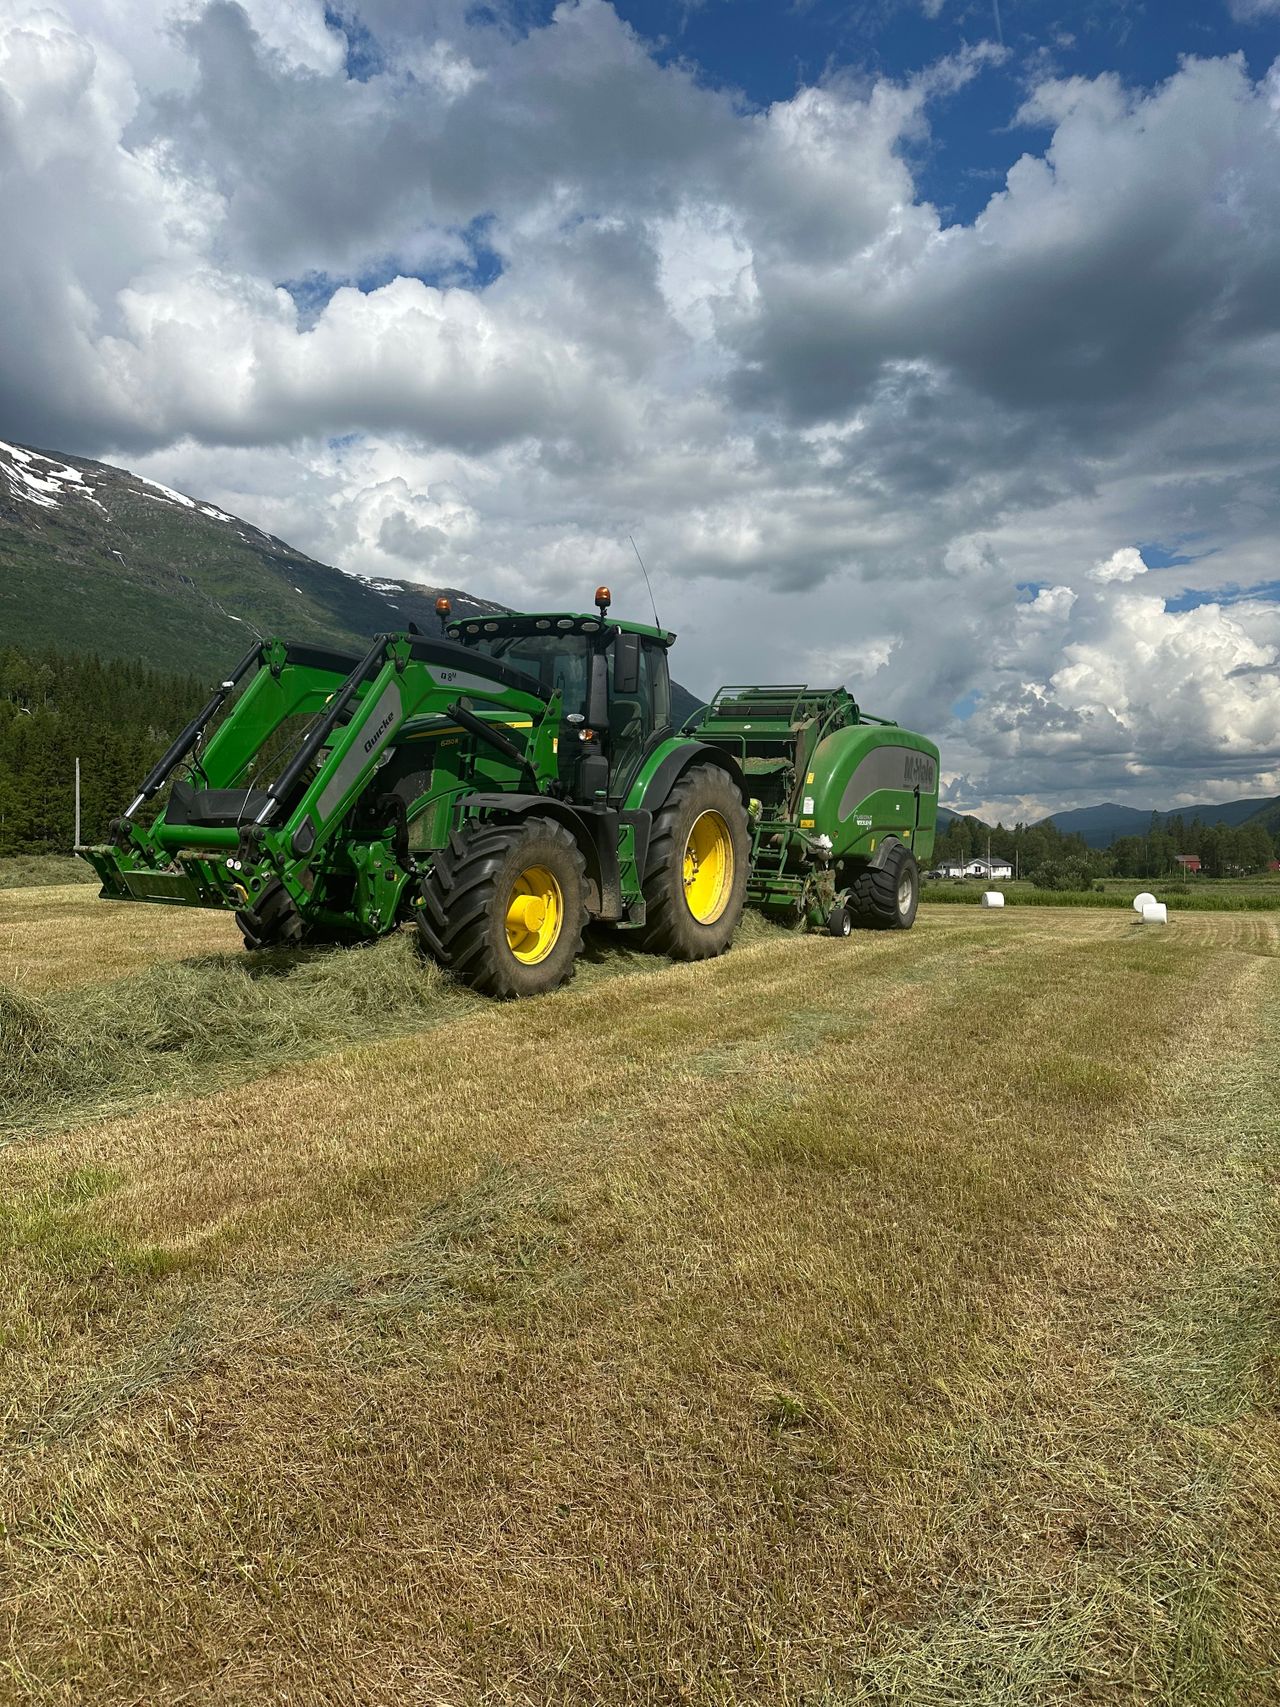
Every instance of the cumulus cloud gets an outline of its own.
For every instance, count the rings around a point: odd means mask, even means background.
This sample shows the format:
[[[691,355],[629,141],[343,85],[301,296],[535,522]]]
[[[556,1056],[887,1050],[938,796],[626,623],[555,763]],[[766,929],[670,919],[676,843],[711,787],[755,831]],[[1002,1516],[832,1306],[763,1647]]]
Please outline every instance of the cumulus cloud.
[[[970,799],[1028,799],[1068,790],[1082,763],[1102,797],[1113,798],[1139,791],[1142,799],[1203,799],[1215,783],[1197,789],[1191,778],[1215,778],[1218,795],[1275,793],[1280,787],[1280,612],[1273,603],[1206,604],[1187,611],[1170,610],[1165,600],[1114,580],[1079,594],[1060,588],[1044,589],[1019,609],[1016,629],[992,649],[992,687],[982,697],[971,719],[968,744],[974,756],[964,785]]]
[[[1123,547],[1114,552],[1109,558],[1096,564],[1089,572],[1091,579],[1101,582],[1128,582],[1147,572],[1147,566],[1137,548]]]
[[[354,570],[443,580],[510,603],[574,604],[603,576],[630,588],[639,538],[666,621],[681,631],[678,671],[703,692],[725,679],[846,677],[872,709],[937,733],[969,799],[1044,805],[1171,786],[1181,764],[1208,790],[1271,761],[1280,713],[1268,683],[1278,639],[1266,600],[1214,601],[1213,585],[1274,581],[1280,313],[1280,81],[1252,82],[1241,59],[1189,60],[1160,88],[1034,76],[1012,117],[1036,136],[975,220],[948,225],[918,188],[937,114],[1004,51],[980,46],[907,81],[832,74],[760,110],[655,52],[602,0],[563,0],[542,24],[451,0],[366,0],[332,13],[317,0],[183,0],[135,14],[114,0],[20,3],[0,26],[0,435],[57,449],[122,458]],[[1212,574],[1196,610],[1169,609],[1184,571],[1149,568],[1130,540],[1191,540]]]

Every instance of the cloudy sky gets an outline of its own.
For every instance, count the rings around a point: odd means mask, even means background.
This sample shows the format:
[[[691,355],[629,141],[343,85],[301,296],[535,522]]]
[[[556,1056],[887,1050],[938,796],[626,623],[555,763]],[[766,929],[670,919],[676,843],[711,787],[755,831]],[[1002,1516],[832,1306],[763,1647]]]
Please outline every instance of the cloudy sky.
[[[937,736],[952,805],[1015,817],[1108,798],[1146,805],[1280,793],[1280,0],[390,0],[5,0],[0,25],[0,438],[117,461],[211,500],[347,569],[449,583],[517,605],[583,606],[598,579],[611,580],[619,614],[649,614],[627,534],[643,551],[682,679],[705,694],[723,680],[847,680],[865,706]]]

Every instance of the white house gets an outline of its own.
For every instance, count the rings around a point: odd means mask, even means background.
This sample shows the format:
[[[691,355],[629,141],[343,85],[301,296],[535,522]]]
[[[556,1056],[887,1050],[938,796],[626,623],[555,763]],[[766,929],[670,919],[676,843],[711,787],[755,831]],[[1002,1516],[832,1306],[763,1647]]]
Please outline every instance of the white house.
[[[988,859],[980,857],[972,859],[965,864],[962,870],[962,875],[972,878],[978,878],[990,881],[1013,879],[1013,864],[1007,860],[999,857]]]

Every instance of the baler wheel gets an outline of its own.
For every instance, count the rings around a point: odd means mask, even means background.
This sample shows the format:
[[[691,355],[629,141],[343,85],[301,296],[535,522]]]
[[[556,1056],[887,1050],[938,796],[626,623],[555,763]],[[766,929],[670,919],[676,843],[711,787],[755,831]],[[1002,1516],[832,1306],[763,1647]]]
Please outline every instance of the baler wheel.
[[[453,833],[423,880],[417,923],[421,945],[442,967],[479,992],[502,999],[534,995],[553,989],[574,976],[587,919],[585,859],[573,837],[563,825],[537,815],[514,823],[472,823]]]
[[[856,874],[850,884],[850,898],[856,923],[865,929],[910,929],[914,923],[918,906],[920,885],[918,866],[913,854],[903,845],[898,845],[890,853],[883,866],[877,868],[867,867]]]
[[[728,948],[743,910],[749,862],[750,839],[746,812],[737,787],[727,772],[717,765],[695,764],[681,775],[654,819],[643,887],[647,921],[637,934],[643,947],[689,962],[718,955]]]
[[[842,903],[837,903],[827,916],[826,929],[829,935],[840,938],[848,937],[851,933],[853,924],[853,916],[848,906]]]

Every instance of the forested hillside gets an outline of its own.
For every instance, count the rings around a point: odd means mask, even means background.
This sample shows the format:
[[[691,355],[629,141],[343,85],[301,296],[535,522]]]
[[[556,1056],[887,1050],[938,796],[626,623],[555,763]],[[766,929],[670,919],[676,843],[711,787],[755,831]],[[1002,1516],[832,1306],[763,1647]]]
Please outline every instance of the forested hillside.
[[[105,839],[109,820],[127,806],[143,776],[209,692],[207,686],[192,676],[157,671],[138,663],[9,648],[0,653],[0,854],[70,849],[73,837],[75,759],[80,757],[82,772],[82,839]]]
[[[500,612],[508,607],[454,587],[392,579],[368,580],[323,563],[217,507],[106,464],[0,442],[0,641],[29,655],[47,648],[139,662],[163,671],[193,671],[209,684],[241,657],[257,632],[363,651],[369,636],[415,624],[424,632],[436,632],[435,599],[443,592],[459,614]],[[673,682],[673,716],[678,726],[701,702]],[[583,587],[582,602],[589,600],[591,582]]]
[[[1079,834],[1091,848],[1109,848],[1122,839],[1143,838],[1154,829],[1170,831],[1193,822],[1237,828],[1251,822],[1264,822],[1265,827],[1276,828],[1266,820],[1279,816],[1280,799],[1268,796],[1243,798],[1219,802],[1194,804],[1181,809],[1147,810],[1111,803],[1066,810],[1053,815],[1053,823],[1058,830],[1068,834]]]
[[[951,817],[939,831],[934,852],[935,866],[950,860],[964,862],[987,854],[1013,862],[1018,875],[1035,880],[1040,873],[1052,872],[1048,887],[1071,887],[1070,883],[1056,881],[1064,874],[1084,882],[1107,876],[1157,878],[1178,872],[1177,855],[1194,855],[1201,860],[1203,875],[1213,877],[1242,875],[1266,870],[1276,856],[1276,844],[1264,820],[1236,825],[1152,814],[1147,834],[1122,837],[1106,849],[1093,848],[1080,833],[1064,833],[1052,818],[1032,825],[992,826],[972,817]]]

